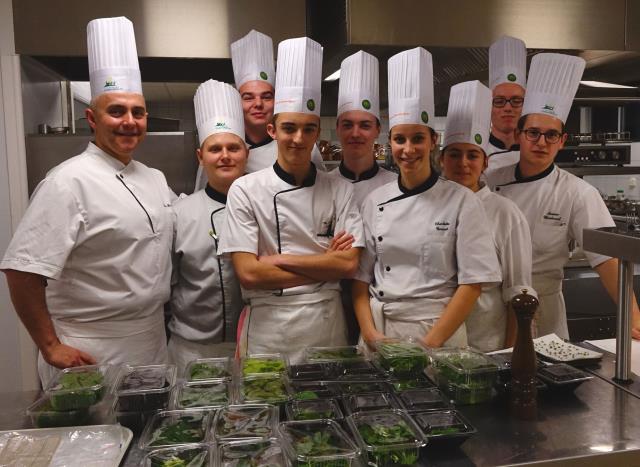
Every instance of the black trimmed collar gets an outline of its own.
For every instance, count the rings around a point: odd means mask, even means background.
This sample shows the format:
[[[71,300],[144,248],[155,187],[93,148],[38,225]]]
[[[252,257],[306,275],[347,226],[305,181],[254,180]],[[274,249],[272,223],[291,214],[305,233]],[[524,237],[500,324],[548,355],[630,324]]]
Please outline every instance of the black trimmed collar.
[[[361,173],[359,177],[356,177],[356,174],[347,168],[342,160],[338,168],[341,175],[346,178],[353,181],[355,183],[365,180],[369,180],[376,176],[379,171],[379,167],[376,161],[374,159],[373,166],[369,169],[368,169]]]
[[[278,177],[290,185],[297,186],[295,179],[293,175],[285,171],[276,161],[273,166],[274,171]],[[316,180],[317,170],[313,162],[310,162],[310,168],[305,178],[300,186],[303,187],[309,187],[314,185]]]
[[[402,185],[401,180],[401,175],[398,176],[398,187],[405,197],[412,196],[422,193],[428,190],[435,185],[439,177],[437,173],[432,169],[430,175],[423,183],[412,189],[408,189]]]
[[[515,183],[525,183],[535,181],[544,178],[552,173],[555,167],[553,163],[549,165],[550,166],[540,173],[530,177],[523,177],[520,170],[520,163],[515,165],[514,175]]]
[[[205,188],[205,193],[212,199],[222,204],[226,205],[227,199],[227,195],[216,190],[208,184],[207,184]]]
[[[268,136],[263,140],[259,142],[255,143],[249,139],[249,137],[245,135],[245,140],[248,146],[249,146],[249,150],[264,146],[272,142],[274,140],[269,136]]]
[[[507,148],[503,141],[494,136],[491,132],[489,138],[489,143],[495,147],[501,149],[505,151],[517,151],[521,150],[519,144],[514,144],[509,148]]]

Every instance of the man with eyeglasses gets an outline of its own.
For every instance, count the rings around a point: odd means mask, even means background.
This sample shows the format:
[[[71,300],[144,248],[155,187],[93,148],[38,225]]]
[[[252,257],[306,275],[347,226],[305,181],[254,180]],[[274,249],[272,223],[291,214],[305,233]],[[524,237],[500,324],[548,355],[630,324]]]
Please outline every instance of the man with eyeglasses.
[[[556,54],[538,54],[532,59],[526,98],[516,134],[520,147],[520,158],[518,163],[498,169],[488,176],[488,183],[497,193],[514,201],[526,217],[531,231],[533,256],[533,286],[538,294],[540,306],[535,318],[538,336],[554,333],[563,338],[569,338],[564,300],[562,294],[563,268],[569,258],[568,244],[573,239],[580,246],[584,229],[606,227],[615,225],[598,191],[586,182],[554,165],[554,159],[567,139],[564,127],[585,66],[584,60],[578,57]],[[598,273],[605,288],[613,300],[617,302],[618,259],[585,251],[589,264]],[[634,298],[633,338],[640,338],[640,313]]]
[[[508,36],[504,36],[492,44],[489,50],[489,82],[492,93],[491,130],[487,152],[489,159],[485,175],[499,168],[516,163],[519,157],[519,147],[515,134],[516,126],[521,114],[524,100],[526,81],[526,47],[524,42],[519,39]]]

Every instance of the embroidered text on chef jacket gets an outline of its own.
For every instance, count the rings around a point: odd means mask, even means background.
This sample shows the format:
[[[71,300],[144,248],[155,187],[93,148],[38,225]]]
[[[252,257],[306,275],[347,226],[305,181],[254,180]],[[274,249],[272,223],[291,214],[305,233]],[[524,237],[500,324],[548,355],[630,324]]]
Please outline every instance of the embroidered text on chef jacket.
[[[330,175],[344,180],[351,183],[354,189],[354,202],[360,210],[361,209],[365,198],[373,191],[377,188],[388,183],[395,181],[399,175],[381,167],[375,161],[372,168],[362,173],[358,177],[341,162],[337,168],[329,172]]]

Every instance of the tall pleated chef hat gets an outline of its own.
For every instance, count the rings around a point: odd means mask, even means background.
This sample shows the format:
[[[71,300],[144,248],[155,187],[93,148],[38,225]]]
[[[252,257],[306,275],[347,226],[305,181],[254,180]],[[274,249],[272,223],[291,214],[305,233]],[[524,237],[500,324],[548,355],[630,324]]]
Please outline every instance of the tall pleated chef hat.
[[[241,99],[237,90],[229,84],[213,80],[208,80],[199,86],[194,97],[195,116],[200,145],[212,134],[223,133],[231,133],[237,135],[244,141],[245,136],[244,129],[244,120]]]
[[[491,118],[492,95],[491,90],[477,80],[460,83],[451,88],[445,127],[444,147],[454,143],[467,143],[477,145],[486,152],[489,138]]]
[[[524,101],[522,115],[536,113],[550,115],[557,118],[565,124],[585,67],[585,60],[579,57],[561,54],[549,53],[541,53],[533,57],[531,64],[527,88]]]
[[[142,94],[141,76],[138,61],[134,30],[132,22],[124,17],[115,17],[113,18],[101,18],[90,21],[87,26],[87,48],[91,93],[93,99],[104,92],[125,92]]]
[[[306,37],[283,40],[279,45],[277,57],[278,61],[275,92],[274,114],[285,112],[305,113],[320,116],[322,59],[323,48],[320,44]]]
[[[431,54],[423,48],[420,47],[401,52],[391,57],[388,62],[389,128],[399,124],[419,124],[428,125],[430,120],[434,115],[433,67]]]
[[[275,81],[275,72],[273,52],[273,42],[271,37],[252,29],[247,35],[231,44],[230,48],[232,64],[236,88],[240,88],[244,84],[250,81],[263,81],[269,83],[273,88]]]
[[[520,85],[522,88],[526,88],[526,59],[527,55],[526,46],[522,40],[508,36],[503,36],[491,45],[489,49],[489,83],[491,90],[503,83],[512,83]]]
[[[339,116],[346,112],[356,110],[365,111],[370,113],[379,120],[380,119],[379,104],[379,66],[378,59],[372,55],[363,51],[359,51],[343,60],[341,64],[340,75],[337,114]]]

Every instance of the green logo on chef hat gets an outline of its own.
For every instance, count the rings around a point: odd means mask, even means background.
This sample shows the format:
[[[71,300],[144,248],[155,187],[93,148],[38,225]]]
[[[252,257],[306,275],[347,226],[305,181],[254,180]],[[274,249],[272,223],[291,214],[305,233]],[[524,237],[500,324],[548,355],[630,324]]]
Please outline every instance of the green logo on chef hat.
[[[266,72],[262,71],[259,74],[260,78],[264,80],[267,80],[268,78],[268,76]]]
[[[367,110],[369,110],[371,108],[371,104],[369,100],[365,99],[362,102],[362,107]]]
[[[546,104],[542,106],[542,112],[548,113],[554,115],[556,114],[554,106]]]
[[[110,76],[106,79],[104,87],[106,88],[108,87],[112,87],[116,86],[116,81]]]
[[[482,144],[482,136],[478,133],[476,133],[474,137],[475,142],[479,145]]]
[[[314,111],[315,107],[315,102],[313,99],[309,99],[308,101],[307,99],[306,105],[309,111]]]
[[[516,75],[512,73],[509,73],[507,77],[508,81],[513,82],[515,82],[517,79]]]
[[[428,112],[426,111],[422,111],[421,115],[421,119],[424,124],[427,124],[429,120]]]

